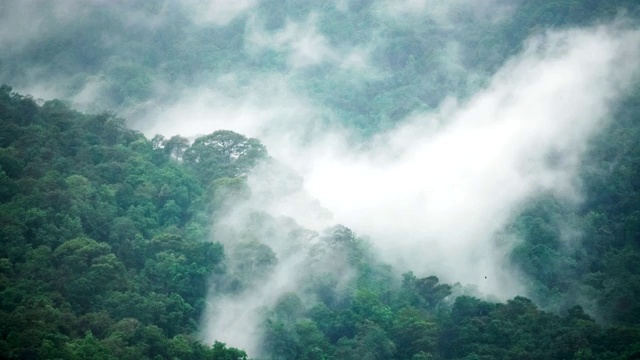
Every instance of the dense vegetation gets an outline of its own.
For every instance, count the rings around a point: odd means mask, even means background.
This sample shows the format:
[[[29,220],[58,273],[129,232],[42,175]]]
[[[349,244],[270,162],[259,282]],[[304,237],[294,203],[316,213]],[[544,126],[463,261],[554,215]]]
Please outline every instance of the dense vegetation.
[[[159,147],[139,133],[125,128],[123,121],[109,114],[84,115],[70,109],[59,101],[50,101],[38,106],[33,99],[12,93],[8,86],[0,87],[0,200],[1,267],[0,288],[0,358],[10,358],[139,359],[160,356],[168,358],[190,358],[241,359],[246,357],[243,352],[217,344],[210,348],[198,342],[194,336],[203,309],[208,280],[212,272],[219,271],[224,249],[218,244],[208,241],[208,224],[204,199],[205,189],[197,179],[198,173],[179,166],[171,160],[170,146]],[[195,145],[188,150],[195,154],[198,150]]]
[[[78,5],[83,14],[73,21],[56,17],[57,5],[41,4],[43,33],[27,41],[0,39],[0,80],[27,89],[42,81],[65,100],[42,101],[15,93],[5,84],[0,90],[0,357],[11,359],[247,359],[245,352],[220,343],[204,344],[200,332],[208,299],[246,291],[269,275],[279,260],[262,236],[276,234],[298,246],[304,238],[315,239],[307,250],[310,270],[298,291],[285,293],[260,315],[259,357],[286,359],[640,359],[640,87],[616,107],[610,126],[592,140],[581,170],[581,188],[585,201],[575,205],[546,194],[533,200],[504,232],[522,239],[509,256],[512,264],[521,271],[530,291],[501,304],[477,298],[461,284],[442,284],[435,276],[419,277],[410,272],[399,277],[371,248],[367,241],[339,224],[318,235],[288,220],[257,212],[235,246],[222,246],[211,219],[228,205],[251,197],[246,177],[256,165],[278,167],[258,140],[224,129],[192,140],[179,136],[146,138],[112,113],[86,114],[72,109],[71,101],[87,108],[137,114],[149,102],[173,102],[189,89],[232,73],[238,82],[269,81],[272,74],[287,75],[290,87],[331,111],[323,120],[336,121],[366,137],[383,131],[413,112],[437,107],[446,96],[469,97],[512,55],[519,51],[526,37],[546,29],[598,23],[625,14],[627,21],[637,21],[640,7],[636,0],[493,1],[497,14],[481,13],[464,1],[457,2],[445,19],[404,15],[402,21],[380,15],[379,1],[346,0],[346,10],[328,2],[263,0],[252,10],[254,15],[239,16],[222,25],[197,24],[185,3],[159,0],[111,6]],[[335,50],[372,47],[368,53],[372,69],[349,70],[328,60],[304,66],[293,65],[284,48],[257,45],[246,39],[257,28],[272,40],[289,25],[311,22]],[[346,264],[344,268],[328,269],[337,257]],[[342,282],[335,274],[342,271],[351,275]],[[93,85],[100,90],[88,97]],[[129,122],[143,128],[135,117]]]
[[[640,271],[636,265],[640,255],[640,214],[638,206],[638,186],[640,182],[638,149],[640,138],[638,123],[640,119],[640,92],[638,87],[619,107],[608,130],[594,139],[591,150],[585,159],[582,174],[582,184],[586,200],[579,206],[570,206],[550,197],[540,199],[528,207],[512,226],[512,230],[526,240],[512,252],[512,260],[531,277],[533,289],[531,295],[540,304],[547,308],[558,309],[569,303],[579,301],[589,307],[590,312],[606,323],[627,324],[632,325],[640,323]],[[579,229],[579,234],[567,234],[565,229]]]
[[[635,0],[596,1],[590,0],[546,0],[542,2],[519,0],[492,0],[485,6],[464,0],[452,0],[445,15],[417,16],[402,13],[397,18],[387,6],[390,2],[371,0],[356,0],[320,2],[297,0],[262,0],[247,14],[231,18],[221,26],[198,19],[199,7],[191,6],[198,1],[153,0],[127,5],[98,5],[80,2],[38,5],[28,2],[16,16],[26,11],[34,12],[40,31],[33,35],[9,37],[6,48],[0,55],[0,80],[17,88],[46,89],[45,93],[73,100],[86,108],[140,114],[148,103],[170,103],[191,89],[216,82],[221,77],[231,74],[242,84],[275,82],[279,75],[286,76],[294,91],[305,95],[332,112],[326,117],[367,134],[386,129],[415,111],[437,107],[446,96],[467,97],[486,84],[491,75],[511,56],[519,51],[529,36],[550,29],[604,22],[623,15],[635,20],[640,14],[640,7]],[[363,69],[345,66],[328,55],[314,55],[299,64],[291,56],[293,44],[279,44],[277,36],[288,37],[290,28],[300,32],[313,31],[304,41],[315,41],[314,31],[327,39],[318,44],[320,54],[335,51],[342,57],[349,57],[349,49],[359,49],[369,57],[370,64]],[[264,37],[273,44],[264,44],[253,37]],[[137,118],[130,118],[131,123],[144,127]],[[75,12],[82,13],[81,17],[69,16]],[[335,4],[342,2],[346,3],[346,9]]]
[[[0,94],[1,148],[0,160],[2,235],[0,293],[0,347],[3,358],[187,358],[244,359],[246,354],[218,343],[210,348],[200,343],[195,333],[204,307],[208,278],[225,276],[222,245],[209,241],[209,215],[217,206],[210,193],[221,186],[237,187],[249,167],[268,157],[263,146],[234,132],[220,131],[198,139],[191,145],[180,137],[146,139],[141,134],[125,128],[123,122],[110,114],[86,115],[73,111],[58,100],[38,104],[4,86]],[[408,272],[401,281],[370,250],[367,243],[342,226],[331,229],[320,238],[331,250],[344,255],[357,274],[340,293],[329,278],[312,278],[303,292],[316,294],[317,303],[307,307],[296,293],[286,293],[264,316],[262,349],[273,358],[290,359],[437,359],[552,359],[625,359],[640,355],[639,286],[637,201],[634,205],[638,156],[617,156],[638,150],[637,96],[622,107],[618,120],[597,142],[599,161],[585,171],[586,189],[599,195],[569,216],[554,199],[540,200],[513,225],[528,236],[512,256],[538,283],[544,294],[571,295],[574,286],[589,287],[606,325],[598,324],[578,306],[569,306],[570,300],[563,298],[560,314],[546,313],[522,296],[499,305],[467,296],[451,297],[464,290],[440,283],[436,277],[419,278]],[[556,226],[560,215],[592,228],[579,250],[561,248]],[[558,305],[560,300],[551,296],[545,305]],[[609,142],[611,136],[623,137],[627,141]]]

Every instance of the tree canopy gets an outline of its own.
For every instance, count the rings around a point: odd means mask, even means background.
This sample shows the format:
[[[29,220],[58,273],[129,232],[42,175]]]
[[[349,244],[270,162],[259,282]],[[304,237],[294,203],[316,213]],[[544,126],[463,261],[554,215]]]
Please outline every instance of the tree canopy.
[[[8,0],[0,6],[0,82],[58,100],[44,100],[17,93],[8,85],[0,85],[0,359],[203,359],[240,360],[250,358],[311,360],[352,359],[445,360],[502,359],[640,359],[640,86],[636,80],[624,102],[613,105],[609,122],[589,143],[579,164],[578,185],[584,199],[578,205],[544,191],[518,211],[499,235],[520,239],[506,255],[506,262],[517,274],[527,292],[503,302],[439,275],[399,271],[383,261],[364,234],[356,234],[347,224],[311,230],[286,217],[251,209],[246,203],[263,201],[252,193],[248,179],[257,167],[273,193],[284,192],[269,175],[288,172],[285,186],[303,188],[299,176],[282,169],[259,140],[225,129],[206,134],[145,137],[139,130],[174,105],[180,119],[200,116],[209,101],[226,110],[230,102],[246,109],[232,119],[290,116],[271,131],[279,136],[284,127],[301,126],[302,143],[329,123],[361,140],[361,147],[375,146],[377,138],[418,112],[436,109],[451,96],[463,103],[479,90],[488,87],[492,76],[537,33],[576,26],[638,26],[640,3],[636,0],[512,0],[432,2],[428,1],[340,0],[325,2],[277,0],[211,2],[154,0],[141,2],[45,2]],[[257,324],[254,355],[218,340],[233,325],[248,326],[243,319],[232,319],[225,329],[206,338],[202,331],[208,309],[220,299],[247,306],[246,312]],[[213,220],[232,214],[236,206],[249,214],[234,228]],[[277,100],[267,115],[253,108]],[[314,121],[305,122],[309,109],[316,111]],[[282,248],[296,256],[282,259]],[[275,281],[289,276],[298,282]]]

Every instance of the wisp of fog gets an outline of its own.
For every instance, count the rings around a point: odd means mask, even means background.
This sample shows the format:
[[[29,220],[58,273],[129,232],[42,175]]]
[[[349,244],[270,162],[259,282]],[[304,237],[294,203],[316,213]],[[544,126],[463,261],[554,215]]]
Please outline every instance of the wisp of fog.
[[[315,135],[312,141],[301,142],[294,127],[281,126],[288,118],[256,117],[259,121],[254,128],[241,121],[236,124],[263,140],[275,157],[302,175],[304,182],[278,194],[273,194],[274,183],[261,180],[276,177],[257,170],[249,181],[255,196],[246,207],[280,216],[289,216],[307,228],[319,231],[326,226],[337,223],[345,224],[360,234],[366,234],[381,256],[399,272],[412,270],[421,275],[435,274],[445,281],[475,285],[480,292],[502,299],[528,292],[517,271],[508,264],[508,255],[517,240],[497,236],[527,202],[546,192],[572,202],[580,202],[580,185],[577,175],[590,138],[605,125],[617,100],[624,95],[640,67],[640,31],[614,24],[605,26],[545,33],[529,39],[521,53],[508,61],[493,77],[488,86],[466,101],[446,100],[436,111],[413,114],[394,129],[362,143],[353,144],[343,129],[326,130]],[[279,262],[274,272],[251,291],[217,302],[207,324],[206,338],[224,340],[255,353],[259,334],[257,308],[272,306],[280,295],[300,287],[298,274],[304,269],[304,248],[288,253],[284,247],[273,246]],[[286,97],[307,116],[317,110],[304,106],[305,98]],[[270,103],[259,112],[277,111],[283,104],[272,94]],[[243,212],[231,211],[223,220],[231,224]],[[236,100],[239,108],[244,100]]]
[[[447,280],[476,284],[481,290],[504,298],[522,292],[513,273],[502,261],[511,244],[495,244],[494,235],[504,227],[526,201],[543,192],[551,192],[560,197],[578,200],[580,195],[576,175],[588,140],[606,121],[613,102],[622,94],[638,71],[638,31],[617,31],[604,26],[593,29],[550,33],[531,39],[523,53],[511,60],[496,74],[488,87],[462,104],[444,103],[437,113],[417,114],[393,131],[379,137],[364,151],[351,152],[344,148],[327,158],[327,149],[320,147],[304,154],[305,159],[318,159],[305,173],[307,191],[335,214],[336,221],[347,224],[358,232],[369,234],[373,241],[394,264],[404,264],[412,269],[436,274]]]
[[[417,18],[427,16],[444,29],[456,28],[455,15],[462,8],[492,24],[508,16],[512,6],[506,1],[379,0],[373,3],[367,22],[400,24],[391,30],[372,24],[370,33],[353,35],[360,40],[338,42],[322,31],[322,15],[316,7],[273,28],[259,15],[260,0],[224,1],[185,0],[131,8],[104,1],[47,3],[32,0],[0,4],[0,43],[5,59],[40,46],[34,42],[73,28],[74,21],[101,6],[112,10],[111,19],[120,21],[119,35],[105,33],[95,39],[106,53],[88,76],[70,80],[43,65],[26,66],[17,77],[7,67],[0,75],[19,83],[15,89],[41,97],[65,97],[83,109],[104,108],[116,103],[132,125],[148,135],[180,135],[192,138],[226,128],[261,140],[279,165],[258,166],[247,180],[252,196],[216,213],[212,238],[225,244],[226,263],[231,279],[248,253],[261,255],[270,268],[244,289],[221,295],[217,287],[229,284],[213,284],[201,334],[208,342],[221,341],[260,355],[260,315],[287,293],[298,291],[313,271],[333,272],[341,285],[348,283],[353,271],[337,253],[318,258],[310,250],[321,246],[323,229],[339,223],[366,237],[380,257],[398,274],[411,270],[419,276],[436,275],[444,282],[472,285],[482,294],[502,300],[528,292],[526,281],[507,259],[518,239],[503,232],[529,202],[546,193],[577,205],[582,199],[579,174],[590,139],[608,124],[617,103],[627,94],[640,69],[640,29],[621,20],[589,27],[548,31],[531,36],[495,73],[478,75],[468,68],[456,73],[489,80],[464,99],[451,94],[435,108],[416,106],[412,113],[381,131],[363,137],[350,127],[344,111],[313,96],[313,85],[324,96],[342,82],[348,90],[395,77],[389,66],[382,68],[373,58],[390,33],[414,26]],[[122,60],[118,43],[130,33],[154,34],[163,27],[168,41],[181,40],[188,32],[172,34],[171,29],[181,23],[192,23],[212,31],[244,24],[234,31],[243,65],[221,75],[214,70],[190,77],[150,76],[137,64]],[[242,235],[255,213],[267,214],[278,222],[278,230],[253,233],[268,249]],[[465,68],[454,36],[442,41],[442,49],[428,56],[444,58],[445,68]],[[326,4],[346,13],[355,2],[336,0]],[[333,77],[325,84],[312,75],[319,69]],[[172,69],[171,54],[157,68]],[[109,89],[120,89],[122,99],[115,101]],[[272,64],[261,67],[262,58],[271,56]],[[127,87],[109,77],[118,75]],[[315,301],[301,295],[306,305]],[[310,78],[316,83],[300,85]]]

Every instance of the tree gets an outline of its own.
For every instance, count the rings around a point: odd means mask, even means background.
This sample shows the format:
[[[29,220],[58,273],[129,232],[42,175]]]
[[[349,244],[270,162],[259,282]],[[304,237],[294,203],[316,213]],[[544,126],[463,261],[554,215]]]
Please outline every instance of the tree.
[[[437,350],[439,330],[434,320],[427,317],[425,313],[413,308],[408,307],[403,309],[398,312],[394,320],[392,332],[394,336],[393,339],[397,347],[399,357],[403,359],[408,359],[419,354],[431,354]]]
[[[268,155],[265,147],[257,139],[249,138],[237,133],[227,130],[220,130],[210,134],[196,139],[189,149],[185,150],[184,155],[184,163],[195,171],[199,178],[203,183],[207,184],[214,180],[224,177],[232,177],[246,176],[250,170],[262,160],[266,159]]]

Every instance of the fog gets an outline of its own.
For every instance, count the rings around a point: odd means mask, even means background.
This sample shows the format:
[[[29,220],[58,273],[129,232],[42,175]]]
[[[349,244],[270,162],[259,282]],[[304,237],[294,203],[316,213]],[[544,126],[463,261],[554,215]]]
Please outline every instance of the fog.
[[[122,27],[142,32],[187,23],[211,32],[237,25],[240,54],[205,71],[179,76],[171,72],[192,63],[171,63],[171,56],[184,56],[182,47],[158,61],[145,60],[149,69],[174,69],[147,81],[146,72],[135,70],[136,85],[144,90],[116,102],[113,89],[126,93],[111,76],[113,62],[136,63],[109,47],[120,38],[108,33],[99,38],[106,54],[93,68],[87,65],[83,79],[76,84],[42,64],[30,66],[14,76],[10,68],[1,68],[2,81],[14,80],[16,89],[47,99],[60,96],[87,110],[113,106],[146,136],[179,134],[191,139],[221,129],[230,129],[263,141],[276,162],[257,167],[247,180],[252,196],[220,210],[212,220],[215,230],[211,238],[225,245],[229,275],[242,277],[248,250],[269,257],[268,268],[238,291],[223,293],[229,285],[214,279],[201,334],[209,343],[218,340],[260,354],[260,322],[265,312],[287,293],[296,292],[307,306],[315,301],[300,291],[308,278],[321,273],[333,274],[338,289],[346,287],[353,274],[337,248],[322,249],[325,228],[341,223],[367,239],[380,258],[391,265],[396,275],[411,270],[419,276],[437,275],[442,281],[476,286],[479,296],[490,296],[502,300],[528,293],[527,280],[509,262],[509,254],[519,240],[504,230],[529,202],[546,193],[575,204],[583,201],[579,173],[590,139],[607,125],[616,103],[626,95],[640,68],[640,30],[623,20],[578,28],[539,31],[527,39],[518,53],[510,54],[495,73],[482,74],[465,67],[461,43],[446,38],[434,57],[447,60],[439,77],[424,77],[437,85],[461,74],[474,81],[473,94],[443,93],[437,107],[426,106],[432,100],[417,92],[413,79],[397,79],[392,66],[417,66],[410,61],[382,65],[388,38],[396,29],[383,28],[387,23],[410,24],[417,18],[428,18],[445,29],[458,27],[461,9],[490,24],[505,20],[514,9],[507,2],[409,0],[372,2],[371,11],[376,24],[342,42],[323,32],[324,15],[317,9],[300,16],[285,16],[281,26],[270,29],[260,11],[261,1],[251,0],[229,2],[185,0],[177,5],[164,2],[127,14]],[[68,10],[78,3],[72,1],[39,9],[35,0],[0,6],[0,45],[7,60],[74,21]],[[375,100],[399,89],[415,97],[415,106],[376,131]],[[344,108],[351,108],[372,124],[372,134],[365,136],[351,125]],[[276,225],[247,234],[256,213],[267,214]],[[354,92],[367,94],[364,102],[353,104],[344,96]],[[337,11],[348,12],[353,1],[334,1]],[[224,41],[211,46],[216,54],[229,44]],[[178,39],[190,33],[186,31],[168,34]],[[29,17],[31,26],[11,19]],[[113,13],[124,14],[126,9],[113,5]],[[258,243],[269,245],[270,251],[254,246]],[[108,7],[104,1],[90,4]],[[195,64],[207,59],[190,59]],[[81,15],[91,6],[83,5]]]
[[[476,284],[481,290],[504,298],[523,292],[512,269],[505,266],[503,256],[512,244],[496,244],[494,237],[529,199],[543,192],[551,192],[560,197],[575,201],[580,199],[579,183],[576,176],[588,139],[606,123],[611,104],[622,94],[639,69],[637,61],[639,40],[637,31],[616,31],[604,26],[595,29],[550,33],[530,40],[524,52],[508,62],[493,78],[489,87],[462,104],[446,103],[435,113],[417,114],[393,132],[382,136],[365,151],[318,161],[307,173],[306,184],[310,193],[334,213],[336,219],[358,231],[367,233],[393,263],[436,274],[447,280]]]
[[[463,14],[470,14],[479,20],[492,22],[500,20],[511,13],[515,2],[496,0],[479,1],[467,0],[453,0],[449,1],[431,0],[384,0],[376,3],[375,5],[378,16],[405,19],[408,17],[423,17],[428,16],[437,22],[443,25],[452,26],[461,25],[456,18]]]
[[[197,24],[210,23],[219,26],[226,25],[237,17],[247,13],[246,12],[256,6],[259,1],[257,0],[237,0],[233,1],[217,0],[208,1],[198,0],[184,0],[182,1]]]
[[[0,3],[0,48],[7,49],[14,51],[19,50],[30,42],[47,34],[50,35],[59,31],[74,20],[74,15],[82,15],[84,8],[80,1],[70,1],[64,2],[46,3],[34,0],[27,0],[23,1],[9,1]],[[74,7],[76,11],[71,11]]]
[[[256,171],[249,182],[255,197],[246,207],[294,219],[305,227],[318,231],[334,223],[345,224],[360,234],[366,234],[384,259],[398,272],[412,270],[421,275],[435,274],[443,280],[476,286],[480,293],[504,300],[519,294],[528,294],[524,278],[509,264],[508,255],[518,239],[502,232],[528,202],[543,194],[552,194],[557,198],[576,203],[581,201],[579,168],[590,138],[606,125],[616,100],[623,96],[639,70],[640,32],[618,24],[547,33],[529,39],[523,52],[509,60],[492,78],[488,86],[466,101],[446,100],[436,111],[415,113],[394,129],[364,143],[352,143],[343,129],[315,133],[311,142],[297,143],[298,134],[281,126],[282,117],[264,118],[253,127],[239,121],[242,130],[250,130],[263,140],[273,154],[303,177],[302,187],[273,195],[276,187],[262,171]],[[309,250],[303,247],[292,253],[279,246],[272,246],[280,262],[271,276],[246,294],[218,304],[220,312],[233,319],[234,309],[242,309],[241,322],[231,326],[223,319],[212,320],[208,332],[210,339],[221,338],[250,350],[256,349],[255,337],[239,340],[246,329],[257,329],[258,315],[249,316],[248,310],[273,305],[279,295],[300,286],[297,275],[305,268],[305,261],[292,262]],[[278,98],[270,98],[268,108],[279,109]],[[305,100],[287,97],[289,105]],[[229,224],[239,213],[233,212],[226,218]],[[272,125],[281,129],[275,133],[267,131]],[[263,242],[272,245],[267,236]]]
[[[611,107],[624,92],[637,72],[638,32],[616,25],[548,33],[529,39],[524,51],[510,60],[493,76],[490,85],[466,101],[446,100],[436,111],[413,114],[393,130],[364,143],[353,143],[345,129],[324,128],[308,138],[309,124],[316,119],[332,115],[330,110],[315,107],[310,100],[288,88],[286,79],[253,82],[235,97],[209,89],[197,92],[185,102],[163,111],[151,133],[163,130],[169,135],[176,133],[193,136],[224,127],[257,137],[266,144],[271,154],[303,177],[305,194],[316,200],[334,215],[327,223],[299,220],[304,225],[318,231],[332,223],[346,224],[358,233],[368,235],[388,260],[402,268],[437,274],[447,280],[475,284],[483,291],[505,298],[523,292],[512,269],[507,268],[503,261],[512,244],[495,244],[494,237],[518,212],[527,201],[546,191],[575,202],[580,200],[579,182],[576,177],[582,155],[591,136],[606,124]],[[311,212],[293,205],[288,211],[280,210],[278,214],[297,218]],[[283,204],[262,203],[261,207],[287,209]],[[261,176],[258,172],[251,183],[254,188]],[[265,89],[263,83],[279,83]]]
[[[369,69],[366,47],[342,49],[335,48],[326,37],[319,32],[316,25],[318,14],[310,14],[302,23],[288,21],[283,29],[273,34],[265,31],[258,16],[251,19],[247,31],[247,52],[255,57],[260,55],[262,49],[271,49],[288,53],[288,64],[293,70],[326,63],[345,69],[354,68],[358,70]]]

